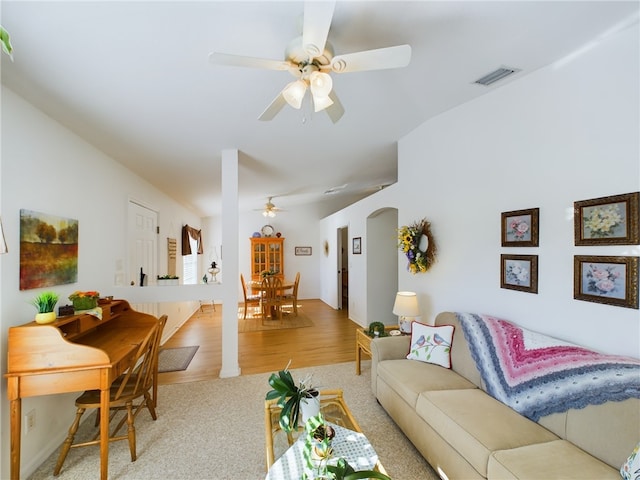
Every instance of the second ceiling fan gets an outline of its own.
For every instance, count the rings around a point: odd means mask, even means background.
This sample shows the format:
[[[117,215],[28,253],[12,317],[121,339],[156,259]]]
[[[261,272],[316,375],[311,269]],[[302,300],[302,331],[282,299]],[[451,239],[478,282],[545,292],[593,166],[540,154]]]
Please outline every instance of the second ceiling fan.
[[[335,1],[306,1],[304,8],[304,15],[302,36],[296,38],[286,47],[284,60],[276,60],[227,54],[213,51],[209,56],[211,62],[218,65],[237,66],[287,71],[298,79],[287,84],[284,88],[260,116],[258,120],[269,121],[287,104],[299,110],[307,90],[310,90],[315,112],[325,110],[334,124],[344,115],[344,109],[333,89],[333,81],[329,73],[341,73],[398,68],[407,66],[411,58],[411,46],[402,45],[334,56],[333,48],[327,39],[335,7]]]

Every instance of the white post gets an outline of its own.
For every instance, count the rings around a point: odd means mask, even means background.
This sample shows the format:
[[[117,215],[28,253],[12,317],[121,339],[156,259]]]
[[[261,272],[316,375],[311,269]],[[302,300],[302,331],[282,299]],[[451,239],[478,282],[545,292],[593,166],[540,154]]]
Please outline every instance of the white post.
[[[238,305],[239,259],[239,225],[238,186],[238,150],[234,149],[222,150],[222,166],[221,170],[222,190],[222,240],[224,261],[225,279],[222,285],[222,365],[220,373],[221,378],[236,376],[240,375],[238,343],[238,321],[237,317]]]

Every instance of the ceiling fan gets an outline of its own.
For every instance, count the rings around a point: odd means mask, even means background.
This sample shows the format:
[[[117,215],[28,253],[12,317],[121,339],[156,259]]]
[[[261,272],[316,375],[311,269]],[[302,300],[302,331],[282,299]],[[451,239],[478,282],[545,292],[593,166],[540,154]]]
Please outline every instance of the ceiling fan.
[[[265,204],[263,209],[257,209],[262,211],[263,216],[268,217],[266,218],[271,218],[275,217],[277,212],[279,212],[283,211],[283,210],[275,206],[272,202],[273,197],[268,197],[268,201]]]
[[[327,39],[335,7],[335,1],[306,1],[304,8],[304,15],[302,36],[296,38],[286,47],[284,60],[276,60],[234,55],[213,51],[209,56],[211,62],[218,65],[237,66],[287,71],[298,79],[287,84],[284,88],[259,117],[259,120],[267,121],[273,119],[287,103],[297,109],[301,108],[307,89],[310,90],[315,112],[325,110],[334,124],[344,115],[344,109],[333,89],[333,81],[329,73],[345,73],[361,71],[400,68],[408,65],[411,58],[411,46],[402,45],[334,56],[333,48]]]

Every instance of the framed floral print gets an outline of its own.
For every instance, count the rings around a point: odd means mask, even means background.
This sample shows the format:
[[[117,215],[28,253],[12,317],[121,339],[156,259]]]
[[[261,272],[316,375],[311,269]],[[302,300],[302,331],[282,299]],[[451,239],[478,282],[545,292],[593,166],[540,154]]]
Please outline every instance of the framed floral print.
[[[501,254],[501,278],[500,285],[502,288],[515,290],[538,294],[538,255],[515,255]]]
[[[501,213],[501,235],[502,241],[501,243],[503,247],[537,247],[539,240],[539,208],[520,210]]]
[[[574,233],[576,246],[595,245],[635,245],[640,244],[640,240],[638,216],[640,201],[640,192],[624,194],[574,202]]]
[[[638,296],[638,257],[620,256],[574,256],[574,299],[638,309],[639,305]]]

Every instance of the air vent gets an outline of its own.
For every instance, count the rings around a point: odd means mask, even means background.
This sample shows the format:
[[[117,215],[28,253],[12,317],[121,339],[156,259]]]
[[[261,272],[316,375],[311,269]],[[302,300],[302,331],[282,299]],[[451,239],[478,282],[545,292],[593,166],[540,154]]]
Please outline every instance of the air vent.
[[[521,70],[515,69],[506,67],[500,67],[494,71],[482,77],[474,82],[472,83],[488,86],[510,75]]]

